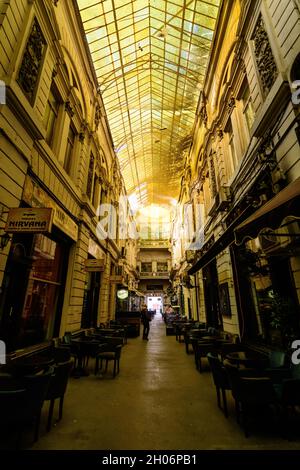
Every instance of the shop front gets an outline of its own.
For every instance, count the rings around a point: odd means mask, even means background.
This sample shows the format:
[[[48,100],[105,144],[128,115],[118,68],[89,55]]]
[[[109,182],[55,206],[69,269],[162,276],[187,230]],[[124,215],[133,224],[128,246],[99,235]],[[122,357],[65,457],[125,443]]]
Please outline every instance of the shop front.
[[[222,318],[220,311],[219,292],[219,285],[217,269],[216,261],[215,257],[210,263],[203,268],[203,275],[204,297],[206,313],[207,326],[219,329],[223,329]]]
[[[300,260],[300,179],[298,178],[270,200],[235,229],[236,244],[234,248],[234,256],[236,267],[236,276],[238,280],[240,295],[240,300],[245,339],[266,345],[284,349],[288,348],[293,340],[300,338],[300,321],[299,298],[297,294],[297,287],[299,283],[297,266]]]
[[[51,339],[59,334],[70,248],[78,236],[78,228],[75,222],[43,191],[39,190],[42,199],[35,199],[35,209],[27,206],[33,201],[28,197],[23,196],[22,207],[10,210],[6,227],[6,231],[11,234],[11,245],[5,270],[2,286],[0,302],[0,338],[5,341],[8,352],[38,344]],[[40,221],[46,211],[51,212],[51,223],[47,225]],[[14,214],[18,214],[19,220]],[[35,193],[31,192],[32,198]]]
[[[60,322],[70,244],[55,228],[51,234],[14,234],[4,276],[0,309],[1,315],[1,337],[6,343],[8,352],[21,348],[39,343],[58,335]]]
[[[102,272],[104,271],[105,261],[105,256],[103,251],[93,239],[89,239],[88,255],[88,259],[86,260],[85,267],[86,274],[84,294],[82,314],[81,327],[86,328],[97,327],[98,324],[100,293]]]
[[[236,301],[240,337],[247,342],[268,347],[288,348],[292,341],[300,338],[300,311],[299,306],[300,292],[299,288],[300,244],[300,177],[272,197],[258,209],[250,214],[248,208],[237,208],[237,214],[220,237],[216,240],[208,241],[198,255],[197,260],[189,271],[190,275],[202,269],[206,316],[208,322],[217,324],[217,319],[221,323],[222,316],[230,309],[230,300],[225,283],[218,284],[219,273],[216,268],[216,257],[229,247]]]

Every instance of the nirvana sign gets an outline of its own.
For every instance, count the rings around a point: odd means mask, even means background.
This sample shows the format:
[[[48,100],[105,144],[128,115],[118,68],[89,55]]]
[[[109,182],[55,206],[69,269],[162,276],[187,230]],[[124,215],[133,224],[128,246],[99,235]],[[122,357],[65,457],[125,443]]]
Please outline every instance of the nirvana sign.
[[[53,208],[14,208],[9,210],[8,218],[5,227],[5,231],[13,233],[18,232],[40,233],[43,232],[51,232],[53,216]]]

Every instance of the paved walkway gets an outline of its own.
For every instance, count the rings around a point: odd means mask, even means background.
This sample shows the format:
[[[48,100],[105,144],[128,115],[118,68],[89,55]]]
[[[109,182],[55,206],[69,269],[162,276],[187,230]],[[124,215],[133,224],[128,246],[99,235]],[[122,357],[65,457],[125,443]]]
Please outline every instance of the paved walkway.
[[[151,321],[150,341],[144,341],[140,338],[129,339],[122,352],[120,374],[114,379],[108,376],[104,378],[92,375],[78,379],[71,378],[65,399],[63,420],[52,428],[51,432],[45,433],[47,404],[44,409],[40,440],[32,448],[48,450],[61,449],[77,450],[136,449],[152,450],[211,449],[300,449],[300,440],[289,443],[281,438],[275,430],[261,431],[259,424],[247,440],[235,419],[233,402],[228,392],[230,416],[227,420],[216,405],[215,389],[212,382],[211,373],[207,370],[201,374],[195,370],[193,355],[186,355],[184,344],[176,342],[175,336],[165,336],[165,326],[159,314]]]

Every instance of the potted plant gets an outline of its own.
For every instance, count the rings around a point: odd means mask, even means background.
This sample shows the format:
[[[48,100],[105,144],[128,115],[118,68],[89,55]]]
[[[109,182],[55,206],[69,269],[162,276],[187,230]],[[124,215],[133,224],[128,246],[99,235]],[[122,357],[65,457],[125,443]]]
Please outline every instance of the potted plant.
[[[278,293],[274,293],[271,304],[271,310],[269,315],[270,326],[273,330],[271,334],[272,339],[274,343],[280,343],[283,347],[288,348],[291,342],[298,335],[299,331],[299,323],[297,314],[295,306],[291,298],[285,297],[281,297]]]

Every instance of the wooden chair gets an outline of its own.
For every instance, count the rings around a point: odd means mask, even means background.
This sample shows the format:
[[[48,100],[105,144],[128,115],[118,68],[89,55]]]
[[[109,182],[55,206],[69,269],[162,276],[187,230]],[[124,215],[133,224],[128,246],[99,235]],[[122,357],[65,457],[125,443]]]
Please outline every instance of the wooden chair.
[[[107,372],[108,364],[109,361],[113,361],[114,365],[113,370],[113,377],[115,378],[116,374],[119,373],[120,367],[120,359],[121,355],[122,347],[121,345],[105,345],[107,346],[105,351],[100,352],[96,357],[95,366],[95,374],[96,376],[99,370],[99,361],[100,363],[100,368],[102,368],[102,364],[104,360],[105,362],[105,372]]]

